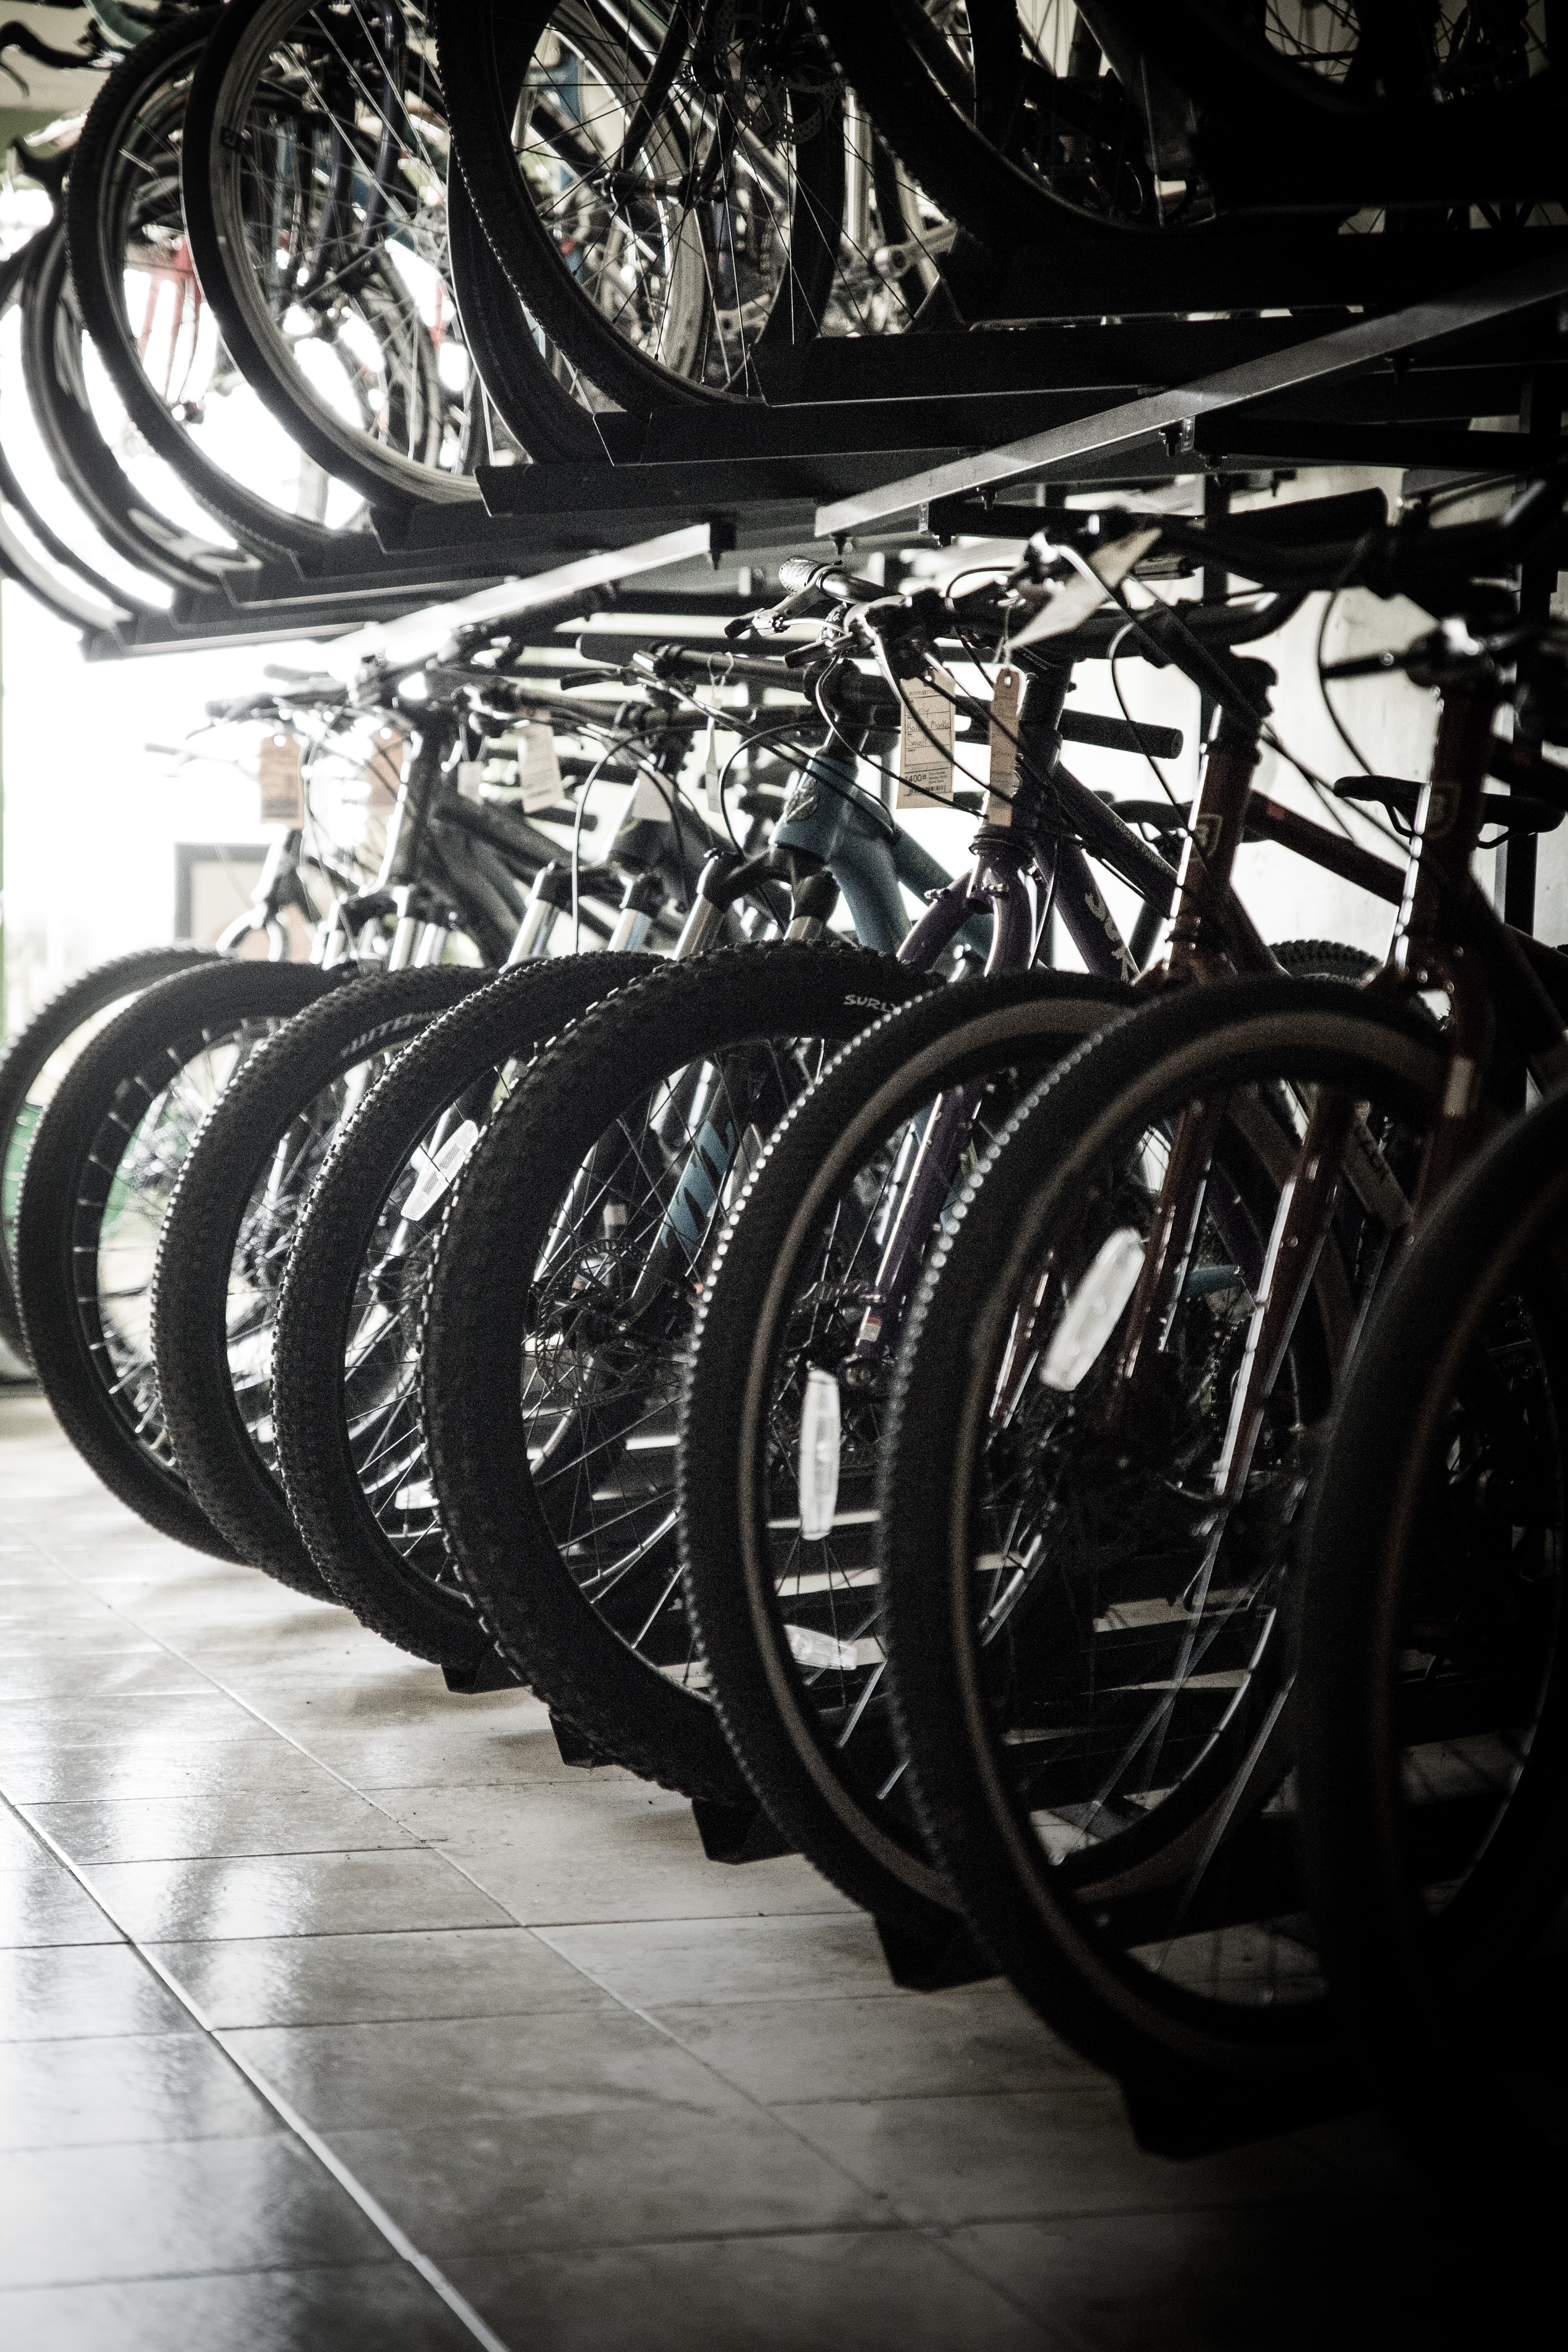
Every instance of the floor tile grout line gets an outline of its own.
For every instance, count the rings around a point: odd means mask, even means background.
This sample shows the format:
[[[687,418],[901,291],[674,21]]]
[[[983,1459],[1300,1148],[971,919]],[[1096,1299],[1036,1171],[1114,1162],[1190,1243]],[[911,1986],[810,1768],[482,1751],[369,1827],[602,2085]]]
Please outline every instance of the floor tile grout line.
[[[766,2116],[776,2127],[784,2129],[804,2148],[807,2149],[820,2161],[827,2163],[851,2187],[862,2194],[870,2194],[885,2203],[891,2216],[894,2231],[906,2231],[936,2242],[933,2233],[922,2225],[913,2222],[901,2213],[891,2200],[881,2200],[879,2192],[867,2190],[864,2183],[860,2181],[845,2167],[822,2150],[817,2148],[784,2117],[775,2116],[759,2101],[731,2080],[699,2053],[691,2049],[670,2030],[663,2025],[649,2012],[637,2004],[628,2000],[568,1953],[561,1950],[540,1928],[528,1927],[526,1923],[518,1920],[517,1925],[553,1952],[587,1982],[592,1984],[624,2011],[636,2017],[647,2028],[694,2062],[733,2095],[741,2098],[759,2115]],[[375,1805],[374,1800],[344,1775],[322,1760],[310,1756],[310,1751],[281,1727],[271,1723],[259,1708],[231,1689],[206,1668],[186,1655],[184,1652],[158,1633],[153,1633],[128,1611],[122,1611],[106,1601],[103,1605],[126,1622],[137,1625],[139,1630],[148,1633],[167,1654],[179,1659],[194,1672],[201,1675],[216,1690],[219,1691],[255,1720],[261,1723],[287,1744],[296,1748],[297,1752],[306,1756],[342,1785],[392,1820],[395,1818],[385,1807]],[[142,1952],[149,1966],[156,1971],[184,2003],[192,2014],[214,2038],[230,2059],[250,2078],[256,2080],[258,2087],[281,2114],[287,2105],[267,2086],[237,2053],[228,2049],[222,2038],[220,2029],[212,2026],[202,2017],[194,2001],[188,2000],[175,1980],[164,1970],[151,1953],[147,1953],[128,1936],[128,1939]],[[423,1850],[435,1853],[480,1894],[504,1912],[508,1907],[449,1854],[443,1853],[426,1839],[419,1838],[419,1844]],[[39,1825],[27,1819],[26,1825],[33,1833],[45,1840],[85,1885],[86,1880]],[[337,2162],[324,2142],[320,2141],[313,2133],[310,2137],[322,2156],[322,2159],[336,2175],[338,2171]],[[79,1581],[64,1562],[57,1561],[59,1571],[74,1583]],[[357,2193],[359,2185],[343,2167],[344,2186],[352,2184],[351,2193]],[[120,1925],[107,1905],[100,1903],[100,1907],[116,1926]],[[298,2123],[302,2137],[309,2128],[300,2117]],[[957,2263],[960,2259],[944,2247],[941,2250],[952,2260]],[[389,2227],[395,2228],[390,2221],[390,2217],[384,2217]],[[506,2352],[506,2347],[500,2346],[500,2352]],[[420,1832],[410,1832],[417,1838]],[[436,2273],[436,2278],[440,2279],[440,2273]],[[958,2266],[967,2269],[961,2262]]]
[[[979,2273],[942,2242],[942,2232],[936,2225],[928,2225],[914,2221],[900,2211],[890,2198],[883,2198],[881,2192],[868,2189],[844,2166],[814,2145],[804,2133],[797,2130],[786,2118],[773,2114],[738,2084],[734,2084],[699,2053],[691,2049],[676,2034],[638,2004],[628,2000],[571,1955],[552,1942],[549,1934],[540,1927],[531,1927],[525,1922],[517,1919],[516,1925],[545,1945],[578,1974],[630,2014],[635,2016],[648,2028],[700,2065],[717,2081],[744,2101],[760,2115],[767,2116],[775,2126],[785,2130],[805,2148],[808,2150],[821,2161],[827,2163],[843,2178],[847,2184],[863,2194],[869,2194],[885,2203],[893,2216],[895,2230],[904,2231],[929,2242],[970,2276],[978,2277]],[[143,1624],[141,1620],[110,1601],[104,1601],[104,1606],[147,1635],[170,1655],[176,1658],[257,1721],[262,1724],[286,1743],[306,1757],[342,1785],[391,1820],[395,1818],[386,1807],[376,1804],[374,1799],[324,1760],[311,1755],[311,1751],[280,1726],[274,1724],[256,1706],[176,1646],[153,1629]],[[445,1853],[429,1841],[420,1837],[419,1842],[421,1849],[437,1854],[488,1900],[506,1913],[509,1907],[495,1895],[448,1853]],[[80,1589],[90,1592],[91,1589],[76,1577],[66,1563],[57,1559],[54,1562],[59,1572]],[[992,2288],[1025,2317],[1030,2317],[1024,2305],[992,2281]],[[336,2161],[324,2142],[317,2142],[330,2168],[336,2171]],[[226,2053],[249,2075],[250,2070],[235,2053],[226,2049]],[[285,2103],[268,2091],[263,2094],[269,2097],[281,2112]],[[145,1954],[148,1965],[163,1974],[151,1954]],[[37,1829],[37,1825],[28,1821],[27,1826],[38,1835],[47,1838],[47,1833]],[[193,2015],[205,2024],[193,2002],[186,2002]],[[218,2029],[205,2027],[218,2040]],[[301,2135],[310,2130],[300,2118]],[[347,2175],[345,2167],[345,2186],[353,2179],[352,2175]],[[173,1979],[169,1977],[166,1981],[179,1993]],[[102,1906],[107,1916],[113,1917],[107,1906]],[[40,1544],[39,1549],[48,1557],[47,1547]],[[474,2314],[474,2317],[479,2328],[484,2326]],[[500,2352],[507,2352],[507,2347],[500,2346]],[[410,1832],[419,1838],[419,1832]],[[225,2046],[219,2039],[219,2047]],[[354,2190],[359,2184],[353,2183]],[[491,2339],[498,2344],[500,2339]],[[72,1867],[68,1861],[67,1867]],[[310,2136],[313,2141],[316,2136]]]
[[[101,1605],[143,1632],[167,1654],[175,1658],[207,1683],[211,1689],[220,1694],[315,1767],[416,1841],[417,1849],[431,1853],[448,1866],[478,1893],[506,1915],[517,1927],[542,1941],[548,1941],[541,1927],[518,1918],[501,1898],[486,1886],[449,1852],[404,1822],[385,1805],[378,1802],[374,1795],[361,1787],[327,1760],[319,1757],[293,1734],[267,1716],[260,1707],[222,1681],[213,1673],[164,1636],[145,1626],[128,1611],[121,1610],[115,1603],[105,1601]],[[550,1948],[578,1973],[623,2006],[634,2007],[621,2000],[621,1997],[602,1983],[568,1954],[551,1944]],[[596,1920],[554,1921],[546,1924],[552,1929],[619,1924],[637,1926],[646,1924],[640,1921],[607,1922]],[[82,1590],[90,1592],[91,1588],[83,1584],[65,1562],[58,1559],[54,1562],[59,1573]],[[819,1913],[777,1915],[791,1918],[848,1916],[826,1911]],[[46,1546],[40,1541],[37,1548],[48,1556]],[[889,1987],[889,1995],[896,1993],[897,1988]],[[707,2065],[707,2062],[699,2058],[698,2063]],[[695,2058],[699,2053],[688,2053]]]
[[[760,2115],[767,2116],[777,2126],[786,2131],[804,2147],[808,2149],[821,2161],[826,2162],[853,2188],[864,2194],[879,2195],[875,2191],[867,2191],[864,2185],[846,2168],[819,2149],[816,2149],[803,2133],[799,2132],[784,2118],[771,2116],[770,2111],[696,2052],[690,2049],[673,2032],[658,2022],[649,2012],[629,2000],[568,1953],[560,1950],[540,1928],[529,1927],[525,1922],[516,1921],[516,1925],[542,1943],[585,1981],[592,1984],[621,2008],[635,2016],[649,2029],[703,2068],[715,2081],[723,2084],[733,2095],[742,2098]],[[303,1755],[310,1757],[311,1752],[282,1727],[271,1723],[261,1710],[221,1681],[207,1669],[186,1655],[184,1652],[158,1633],[151,1633],[151,1636],[166,1654],[176,1658],[208,1683],[212,1688],[220,1692],[255,1720],[261,1723],[279,1738]],[[420,1849],[435,1853],[479,1893],[502,1911],[507,1913],[508,1907],[473,1875],[450,1855],[443,1853],[427,1840],[419,1838]],[[311,1757],[310,1760],[319,1764],[321,1769],[374,1809],[381,1811],[390,1820],[395,1818],[385,1807],[375,1805],[374,1801],[344,1775],[321,1759]],[[887,2199],[889,2210],[894,2214],[897,2227],[912,2231],[924,2237],[931,2234],[920,2225],[911,2222]],[[136,1625],[143,1632],[152,1632],[128,1611],[122,1611],[111,1602],[105,1601],[103,1605],[126,1622]],[[75,1869],[46,1832],[29,1820],[26,1825],[33,1833],[46,1840],[54,1851],[60,1853],[68,1868]],[[146,1953],[147,1963],[169,1982],[182,1999],[185,1998],[177,1987],[174,1979],[166,1974],[153,1956]],[[56,1560],[59,1572],[84,1590],[91,1591],[80,1582],[65,1562]],[[186,2005],[206,2030],[217,2036],[219,2030],[206,2025],[194,2003],[187,2000]],[[236,2053],[226,2049],[226,2053],[247,2073],[250,2071]],[[100,1906],[115,1925],[119,1926],[108,1906],[100,1903]],[[326,2150],[326,2158],[331,2166],[331,2150]],[[275,2100],[280,2110],[283,2103]],[[419,1832],[412,1832],[413,1836],[419,1837]],[[500,2352],[506,2352],[506,2347],[502,2347]],[[325,2142],[321,2145],[325,2150]]]
[[[503,2339],[495,2333],[430,2257],[426,2255],[328,2143],[205,2013],[191,1993],[124,1923],[89,1876],[43,1828],[27,1819],[0,1791],[0,1800],[87,1895],[142,1962],[187,2013],[196,2026],[267,2104],[286,2128],[350,2197],[396,2256],[414,2269],[485,2352],[511,2352]]]
[[[727,2076],[646,2008],[626,1997],[553,1944],[547,1930],[536,1930],[539,1939],[652,2031],[701,2065],[752,2109],[789,2133],[802,2147],[829,2166],[852,2188],[882,2202],[891,2216],[889,2234],[906,2234],[926,2242],[972,2278],[980,2279],[982,2274],[943,2242],[940,2226],[920,2222],[902,2211],[890,2194],[869,2189],[845,2165],[813,2142],[787,2118]],[[992,2291],[1026,2319],[1034,2316],[996,2281],[984,2281]]]

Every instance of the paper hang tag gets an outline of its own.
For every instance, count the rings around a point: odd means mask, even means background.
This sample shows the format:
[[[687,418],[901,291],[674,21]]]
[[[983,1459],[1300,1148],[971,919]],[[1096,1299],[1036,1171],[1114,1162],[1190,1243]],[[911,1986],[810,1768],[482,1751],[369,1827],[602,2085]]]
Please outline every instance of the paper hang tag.
[[[986,822],[996,826],[1010,826],[1012,820],[1012,803],[1018,789],[1018,757],[1017,741],[1026,683],[1022,673],[1009,665],[998,670],[993,694],[989,732],[988,791],[984,814]]]
[[[669,824],[671,810],[671,788],[662,790],[648,771],[639,769],[638,780],[628,814],[631,822],[648,821]]]
[[[1009,639],[1010,647],[1016,650],[1037,640],[1072,631],[1090,618],[1105,601],[1107,592],[1120,583],[1162,535],[1159,526],[1109,543],[1089,561],[1090,578],[1079,574],[1061,587],[1033,617]]]
[[[529,722],[517,730],[517,771],[523,811],[531,812],[560,804],[563,797],[563,782],[552,730],[546,722]]]
[[[480,761],[464,761],[459,762],[457,771],[457,787],[459,797],[476,803],[482,799],[482,786],[486,764]]]
[[[448,1190],[467,1161],[482,1131],[472,1118],[464,1121],[434,1154],[424,1145],[416,1146],[412,1160],[417,1171],[415,1182],[403,1205],[402,1216],[407,1223],[421,1223]]]
[[[902,698],[896,806],[929,806],[952,803],[953,791],[954,709],[952,700],[928,681],[917,678],[900,681]]]
[[[384,726],[375,730],[372,753],[364,764],[364,772],[371,786],[373,804],[379,796],[395,801],[400,786],[409,737],[395,726]]]
[[[270,730],[262,738],[258,766],[260,823],[279,824],[293,829],[303,824],[305,815],[300,740],[289,729]]]
[[[703,771],[704,800],[707,810],[712,814],[722,814],[721,771],[718,756],[716,735],[716,712],[710,711]]]

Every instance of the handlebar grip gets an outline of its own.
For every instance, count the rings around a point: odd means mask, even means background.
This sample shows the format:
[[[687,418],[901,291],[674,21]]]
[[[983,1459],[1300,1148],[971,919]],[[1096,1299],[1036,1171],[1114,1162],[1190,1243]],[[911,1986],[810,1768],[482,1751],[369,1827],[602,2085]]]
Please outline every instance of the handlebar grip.
[[[1184,735],[1181,730],[1128,722],[1123,719],[1068,710],[1063,713],[1058,729],[1063,739],[1090,747],[1167,759],[1179,758],[1184,747]]]
[[[801,671],[791,669],[782,657],[735,655],[721,639],[695,646],[648,636],[634,636],[593,633],[576,639],[577,650],[625,671],[642,656],[647,665],[637,673],[648,680],[664,679],[710,688],[751,682],[805,695],[807,688]]]
[[[871,601],[888,593],[875,583],[849,574],[837,565],[799,558],[785,559],[779,567],[780,586],[788,593],[799,593],[816,587],[831,601]]]

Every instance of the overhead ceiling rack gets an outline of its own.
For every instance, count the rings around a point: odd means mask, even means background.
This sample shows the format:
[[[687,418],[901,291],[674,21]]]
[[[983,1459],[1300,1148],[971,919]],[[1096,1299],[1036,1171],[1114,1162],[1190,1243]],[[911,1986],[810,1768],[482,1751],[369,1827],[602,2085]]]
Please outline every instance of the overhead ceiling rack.
[[[226,566],[209,590],[178,593],[167,613],[89,634],[96,658],[268,636],[325,636],[467,596],[482,585],[526,580],[529,602],[543,604],[589,579],[638,582],[644,610],[697,613],[740,593],[739,572],[820,541],[892,550],[918,536],[1027,531],[1028,511],[1069,490],[1160,484],[1184,476],[1368,465],[1458,477],[1513,473],[1558,452],[1568,352],[1568,229],[1429,235],[1232,236],[1066,241],[992,266],[973,320],[888,339],[825,338],[782,354],[769,370],[767,402],[700,404],[604,420],[605,460],[480,468],[484,510],[433,505],[348,533],[312,572],[293,560]]]

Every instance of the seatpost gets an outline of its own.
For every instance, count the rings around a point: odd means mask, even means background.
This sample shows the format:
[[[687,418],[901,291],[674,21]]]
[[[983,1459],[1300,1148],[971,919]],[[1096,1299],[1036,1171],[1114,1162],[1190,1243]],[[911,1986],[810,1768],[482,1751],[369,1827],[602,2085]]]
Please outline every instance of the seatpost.
[[[457,719],[449,711],[432,709],[423,719],[416,745],[405,769],[388,829],[382,865],[374,886],[377,889],[395,888],[416,879],[432,805],[445,761],[456,739]]]
[[[1259,740],[1276,673],[1263,662],[1244,657],[1214,656],[1234,690],[1221,705],[1205,763],[1202,786],[1184,843],[1167,952],[1159,978],[1165,982],[1197,981],[1220,975],[1232,969],[1226,940],[1236,922],[1229,880],[1245,826],[1252,778],[1260,758]]]
[[[1419,1221],[1467,1153],[1490,1056],[1495,1025],[1492,996],[1484,971],[1456,940],[1470,894],[1470,865],[1483,821],[1482,804],[1493,719],[1501,697],[1501,684],[1489,663],[1460,678],[1442,680],[1442,699],[1430,778],[1417,802],[1406,881],[1384,984],[1401,989],[1442,989],[1449,999],[1448,1075],[1437,1119],[1428,1137],[1415,1191],[1413,1223]]]

